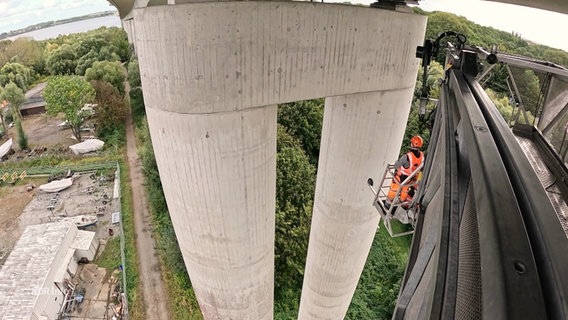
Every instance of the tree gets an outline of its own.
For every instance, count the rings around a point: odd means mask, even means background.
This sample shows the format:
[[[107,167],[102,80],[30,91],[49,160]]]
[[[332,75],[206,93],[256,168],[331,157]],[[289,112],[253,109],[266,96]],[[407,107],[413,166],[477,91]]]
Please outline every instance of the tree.
[[[540,92],[540,82],[538,78],[532,70],[522,69],[511,67],[512,72],[524,105],[527,111],[530,111],[532,114],[536,114],[537,104],[538,99]]]
[[[288,133],[300,141],[303,149],[313,165],[317,165],[317,160],[319,156],[320,140],[323,121],[323,99],[315,99],[313,100],[299,101],[294,103],[284,104],[278,109],[278,122],[284,126]]]
[[[4,118],[5,110],[3,109],[4,107],[4,99],[2,98],[3,94],[4,88],[0,86],[0,124],[2,129],[1,129],[0,134],[0,138],[6,133],[5,116]]]
[[[77,76],[57,76],[49,79],[48,83],[43,93],[46,103],[46,111],[51,115],[55,115],[59,113],[64,113],[65,119],[70,125],[73,135],[81,142],[81,135],[80,128],[83,120],[83,116],[81,110],[86,103],[90,103],[94,100],[95,92],[88,82],[82,78]]]
[[[25,100],[25,96],[22,89],[17,86],[14,82],[9,82],[5,87],[0,98],[0,100],[6,100],[10,102],[11,106],[12,114],[20,116],[19,108]]]
[[[134,88],[139,87],[141,86],[141,82],[139,66],[138,60],[133,60],[129,63],[128,68],[128,81],[131,89]]]
[[[39,42],[26,38],[19,38],[13,41],[9,40],[0,40],[0,67],[11,61],[15,61],[27,66],[31,66],[43,59],[42,58],[42,49]]]
[[[16,57],[20,63],[26,66],[31,66],[38,62],[38,61],[42,59],[42,48],[40,43],[30,38],[26,38],[22,37],[14,40],[6,49],[6,56],[8,59],[8,61]]]
[[[11,105],[10,109],[12,113],[12,116],[16,125],[19,138],[18,142],[21,150],[27,149],[28,145],[27,138],[23,129],[21,122],[21,117],[20,113],[19,108],[25,100],[24,92],[13,82],[11,82],[6,85],[0,96],[0,100],[5,100],[9,101]]]
[[[104,38],[100,36],[99,32],[96,33],[92,32],[88,32],[80,35],[79,34],[77,39],[73,42],[75,46],[75,50],[78,57],[81,57],[92,51],[98,52],[104,47],[109,45]]]
[[[135,88],[131,88],[129,92],[130,101],[130,105],[133,119],[135,124],[139,124],[145,116],[145,108],[142,87],[137,87]]]
[[[108,47],[111,49],[112,53],[116,54],[122,62],[129,61],[131,56],[131,51],[126,32],[123,28],[111,27],[113,28],[101,28],[97,29],[105,31],[103,36],[109,45]]]
[[[364,268],[345,318],[345,320],[374,319],[391,319],[396,303],[408,256],[408,252],[410,237],[391,238],[384,228],[380,228],[376,234]]]
[[[275,285],[280,293],[289,289],[300,289],[302,280],[307,250],[315,185],[315,168],[310,162],[307,156],[300,147],[300,143],[286,132],[284,126],[278,125],[278,144],[276,190],[276,219],[275,254]]]
[[[85,78],[87,81],[98,80],[106,82],[110,84],[118,90],[123,97],[125,92],[124,85],[125,77],[123,73],[123,69],[119,62],[100,61],[98,62],[94,62],[92,67],[86,70],[85,74]]]
[[[92,50],[87,53],[81,56],[77,62],[77,66],[75,70],[75,74],[77,75],[84,76],[87,69],[91,67],[94,62],[99,61],[98,58],[98,53],[94,50]]]
[[[440,81],[445,77],[444,70],[442,65],[436,61],[432,61],[428,67],[428,75],[427,79],[428,93],[430,98],[437,99],[440,93]],[[417,77],[416,84],[414,92],[414,98],[418,100],[421,96],[423,76],[423,67],[420,65],[419,70]]]
[[[141,86],[140,72],[139,67],[138,60],[134,59],[128,65],[128,80],[130,87],[129,93],[131,110],[132,110],[132,116],[135,123],[139,123],[145,114],[144,103],[143,98],[143,94]]]
[[[52,51],[47,60],[46,66],[49,72],[53,75],[73,75],[75,71],[77,64],[76,57],[76,53],[70,44],[65,44]]]
[[[99,136],[103,136],[110,131],[114,131],[114,129],[122,126],[126,115],[126,105],[124,99],[115,87],[105,82],[96,80],[91,82],[91,84],[95,91],[95,101],[97,104],[97,133]]]
[[[499,51],[518,54],[552,62],[568,67],[568,53],[561,50],[529,42],[522,38],[520,34],[514,32],[510,33],[498,30],[491,27],[482,26],[474,23],[464,18],[450,13],[440,12],[426,12],[416,7],[413,9],[416,13],[428,16],[428,22],[426,32],[426,39],[434,39],[442,32],[451,30],[462,33],[468,37],[468,43],[478,46],[490,48],[494,45],[498,46]],[[443,49],[440,56],[443,58]],[[441,59],[437,61],[444,62]]]
[[[78,75],[85,75],[86,70],[92,66],[95,61],[120,61],[120,56],[114,51],[117,51],[115,44],[112,40],[110,42],[107,38],[112,39],[109,35],[110,31],[106,29],[99,29],[78,35],[78,36],[73,43],[78,58],[76,71],[74,72]]]
[[[500,94],[489,88],[486,88],[485,91],[507,123],[510,124],[514,116],[513,111],[513,106],[511,106],[508,96],[503,94]]]
[[[28,141],[27,136],[25,133],[20,119],[18,118],[17,122],[16,123],[16,127],[18,135],[18,144],[21,150],[29,149],[28,148]]]
[[[4,109],[3,111],[0,107],[0,127],[1,125],[0,134],[0,138],[4,136],[6,133],[6,128],[4,116]]]
[[[9,62],[4,65],[0,70],[0,85],[4,86],[11,82],[15,83],[19,88],[25,91],[28,85],[32,79],[32,70],[17,62]]]

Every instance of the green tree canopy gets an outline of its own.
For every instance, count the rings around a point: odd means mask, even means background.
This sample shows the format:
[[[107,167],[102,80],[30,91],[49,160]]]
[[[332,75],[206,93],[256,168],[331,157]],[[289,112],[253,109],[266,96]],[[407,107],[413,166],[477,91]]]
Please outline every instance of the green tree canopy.
[[[444,79],[445,75],[443,66],[436,61],[432,61],[428,67],[427,87],[429,88],[428,93],[430,98],[437,99],[440,93],[440,81]],[[417,77],[415,89],[414,94],[414,99],[419,99],[421,95],[422,88],[423,74],[423,68],[424,67],[420,66],[419,71]]]
[[[64,44],[51,52],[47,59],[46,66],[48,71],[53,75],[73,75],[77,66],[76,55],[75,51],[72,46],[68,44]]]
[[[4,88],[0,96],[0,100],[5,100],[9,101],[13,109],[17,110],[25,100],[25,96],[23,91],[17,84],[13,82],[9,82]]]
[[[77,75],[84,76],[87,69],[91,67],[94,62],[99,61],[98,58],[98,53],[94,50],[92,50],[87,53],[83,55],[81,55],[77,62],[77,66],[75,70],[75,74]]]
[[[9,62],[4,65],[0,70],[0,85],[4,86],[11,82],[15,83],[19,88],[25,91],[32,80],[32,70],[29,68],[19,63],[15,62]]]
[[[141,86],[141,82],[139,66],[138,60],[135,59],[130,62],[128,66],[128,81],[131,89],[134,88],[139,87]]]
[[[121,58],[117,52],[121,51],[117,47],[116,43],[106,39],[115,39],[110,34],[110,29],[103,28],[83,34],[74,40],[73,44],[77,53],[78,60],[77,61],[77,67],[75,71],[76,75],[85,75],[86,70],[92,66],[95,61],[120,61]]]
[[[80,57],[92,51],[98,52],[104,47],[108,45],[105,39],[97,33],[88,32],[78,37],[76,41],[74,41],[76,53]]]
[[[23,90],[17,86],[14,82],[9,82],[5,87],[0,95],[0,100],[6,100],[10,102],[10,109],[17,129],[19,140],[18,138],[18,142],[20,149],[27,149],[28,145],[27,137],[23,129],[21,122],[20,112],[19,108],[25,100],[25,96]]]
[[[519,91],[523,103],[527,111],[529,111],[533,114],[535,114],[537,107],[537,103],[540,92],[540,83],[539,79],[536,75],[532,70],[515,68],[511,66],[511,70]]]
[[[490,88],[486,88],[485,91],[507,123],[510,124],[513,119],[514,113],[513,107],[510,103],[509,97],[506,95],[498,93]]]
[[[121,95],[124,95],[125,91],[124,84],[125,78],[122,67],[119,62],[101,61],[97,61],[99,62],[94,62],[92,67],[86,70],[85,75],[85,79],[88,81],[97,80],[106,82],[110,84],[118,90]]]
[[[93,51],[97,53],[97,61],[120,61],[125,62],[129,60],[130,56],[130,48],[127,39],[126,33],[122,28],[114,27],[109,28],[102,27],[97,29],[86,32],[67,35],[61,35],[54,39],[48,40],[48,47],[51,46],[59,47],[65,45],[70,45],[74,51],[77,59],[79,59],[90,52]]]
[[[38,61],[42,60],[43,49],[40,43],[29,38],[20,37],[13,41],[5,40],[0,42],[0,67],[17,57],[17,62],[29,67],[34,66]]]
[[[315,188],[315,168],[301,148],[299,143],[285,131],[282,126],[278,124],[278,145],[276,191],[276,264],[276,286],[300,287],[307,251],[308,238],[311,220],[311,213]]]
[[[504,52],[519,54],[556,63],[568,67],[568,52],[558,49],[530,42],[522,38],[521,34],[514,32],[504,32],[491,27],[483,26],[470,21],[465,18],[450,13],[435,11],[437,12],[426,12],[416,7],[415,6],[414,11],[420,14],[427,15],[428,19],[426,34],[426,39],[434,39],[442,32],[450,30],[458,32],[466,35],[470,44],[484,47],[489,49],[494,45],[498,45],[498,50]]]
[[[65,119],[71,127],[74,136],[81,142],[81,137],[80,128],[83,120],[81,110],[85,104],[93,102],[95,96],[95,92],[88,82],[82,78],[77,76],[57,76],[49,79],[48,83],[43,93],[46,103],[46,111],[51,115],[55,115],[59,113],[64,113]]]
[[[317,165],[317,160],[319,156],[320,142],[321,133],[323,121],[323,109],[324,99],[315,99],[283,104],[278,108],[278,123],[285,127],[287,132],[301,142],[302,147],[312,164]]]
[[[106,82],[95,80],[91,82],[91,84],[95,91],[95,100],[97,104],[97,111],[96,116],[98,120],[97,123],[97,135],[102,136],[112,131],[116,128],[123,125],[126,114],[126,106],[125,101],[116,88]]]

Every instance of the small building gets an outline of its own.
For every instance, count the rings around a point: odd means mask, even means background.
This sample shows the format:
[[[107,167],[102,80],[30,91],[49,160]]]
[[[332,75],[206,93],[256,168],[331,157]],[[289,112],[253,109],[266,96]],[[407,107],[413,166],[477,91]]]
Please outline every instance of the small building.
[[[35,114],[45,113],[45,107],[46,103],[43,97],[42,93],[48,83],[44,82],[37,85],[33,88],[26,92],[25,97],[25,101],[20,107],[20,112],[23,117]]]
[[[46,320],[56,320],[62,310],[65,300],[73,286],[71,280],[78,268],[78,261],[84,257],[89,260],[93,259],[98,246],[94,232],[78,230],[76,226],[68,222],[56,222],[54,223],[35,225],[27,227],[0,271],[0,319],[21,320],[37,319]]]
[[[21,107],[20,105],[20,112],[22,116],[23,117],[24,117],[36,114],[41,114],[46,112],[46,111],[45,107],[46,103],[43,99],[44,98],[33,98],[35,99],[30,99],[25,102]]]
[[[95,237],[95,232],[88,231],[82,230],[78,230],[77,235],[73,244],[72,247],[74,249],[74,257],[78,262],[82,259],[86,259],[88,261],[92,261],[95,257],[99,244],[98,240]]]

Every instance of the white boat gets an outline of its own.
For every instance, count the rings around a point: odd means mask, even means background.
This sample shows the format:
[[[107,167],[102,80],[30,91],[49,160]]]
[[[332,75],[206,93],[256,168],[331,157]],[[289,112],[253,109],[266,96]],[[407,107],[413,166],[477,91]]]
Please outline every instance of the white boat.
[[[79,229],[83,229],[90,226],[94,225],[98,222],[98,218],[94,216],[89,216],[81,215],[83,216],[78,216],[74,217],[73,221],[77,227]]]
[[[84,229],[90,226],[94,225],[98,222],[98,218],[95,216],[83,215],[79,215],[77,216],[64,218],[63,221],[68,221],[74,223],[77,228],[80,229]]]
[[[89,152],[95,151],[102,148],[104,146],[104,142],[100,140],[96,139],[88,139],[88,140],[72,145],[69,147],[73,152],[75,154],[81,154]]]
[[[67,188],[73,184],[73,179],[71,178],[68,178],[60,180],[55,180],[49,183],[41,185],[39,188],[42,191],[51,193],[56,192],[63,190]]]
[[[13,142],[12,138],[10,138],[10,139],[0,146],[0,158],[2,158],[4,156],[11,150]]]

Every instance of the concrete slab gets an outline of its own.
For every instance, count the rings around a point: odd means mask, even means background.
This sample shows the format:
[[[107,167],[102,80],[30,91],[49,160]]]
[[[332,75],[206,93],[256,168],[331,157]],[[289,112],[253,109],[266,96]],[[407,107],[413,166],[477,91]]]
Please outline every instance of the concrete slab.
[[[109,283],[108,282],[104,282],[98,293],[97,300],[101,300],[106,301],[109,296],[109,292],[111,287]]]
[[[91,304],[89,313],[88,313],[90,317],[99,318],[99,319],[104,317],[106,313],[106,309],[107,303],[106,301],[93,301]]]

